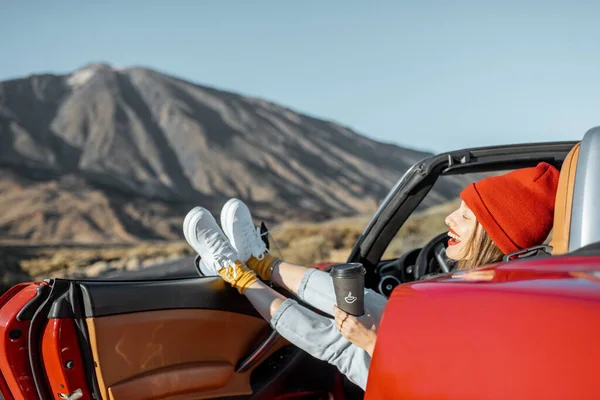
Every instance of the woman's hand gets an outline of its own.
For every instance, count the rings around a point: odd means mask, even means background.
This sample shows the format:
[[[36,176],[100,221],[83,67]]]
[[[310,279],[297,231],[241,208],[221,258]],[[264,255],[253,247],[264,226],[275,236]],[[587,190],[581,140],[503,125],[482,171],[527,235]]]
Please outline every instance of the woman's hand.
[[[334,315],[337,329],[341,332],[344,337],[352,343],[368,352],[369,355],[372,356],[376,340],[376,328],[374,324],[369,328],[364,325],[355,317],[346,313],[334,305]]]

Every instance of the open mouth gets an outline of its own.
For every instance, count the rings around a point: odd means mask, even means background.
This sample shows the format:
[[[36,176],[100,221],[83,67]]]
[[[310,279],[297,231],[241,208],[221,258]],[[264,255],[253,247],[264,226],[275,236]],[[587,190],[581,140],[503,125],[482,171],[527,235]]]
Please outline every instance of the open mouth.
[[[459,235],[451,229],[450,228],[448,234],[449,238],[448,241],[448,245],[451,246],[459,244],[461,241],[461,239]]]

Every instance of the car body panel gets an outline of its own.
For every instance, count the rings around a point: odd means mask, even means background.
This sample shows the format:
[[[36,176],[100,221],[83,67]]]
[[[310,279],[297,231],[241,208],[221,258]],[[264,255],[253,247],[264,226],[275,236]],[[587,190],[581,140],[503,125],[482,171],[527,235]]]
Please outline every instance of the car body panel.
[[[529,399],[533,398],[556,399],[574,398],[581,399],[600,399],[600,381],[597,376],[600,365],[600,256],[566,256],[499,264],[472,271],[443,276],[429,282],[423,281],[398,286],[391,296],[382,319],[367,386],[367,399]]]
[[[273,332],[268,323],[258,315],[245,298],[218,277],[197,278],[139,282],[73,281],[57,280],[40,283],[28,283],[13,287],[1,298],[0,323],[1,346],[0,367],[7,384],[0,383],[5,399],[57,399],[77,394],[74,398],[91,399],[93,390],[106,400],[154,398],[203,399],[233,397],[246,398],[257,393],[268,399],[285,392],[284,381],[298,367],[308,362],[307,355],[297,349],[280,354],[290,343]],[[333,387],[335,372],[333,367],[323,369],[323,386]],[[17,340],[11,338],[17,328],[21,333]],[[314,390],[322,390],[315,380]],[[273,357],[287,362],[273,361]]]
[[[78,343],[77,336],[76,327],[73,319],[67,318],[51,318],[45,328],[42,338],[42,357],[45,373],[52,393],[67,396],[72,395],[76,393],[79,399],[84,400],[89,400],[93,398],[87,384],[81,350]]]
[[[5,398],[9,398],[8,393],[16,400],[24,400],[37,399],[37,392],[29,361],[28,331],[31,321],[27,320],[19,320],[17,317],[25,305],[36,296],[39,283],[23,283],[12,288],[2,296],[0,302],[1,306],[0,319],[0,369],[10,393],[3,392]]]

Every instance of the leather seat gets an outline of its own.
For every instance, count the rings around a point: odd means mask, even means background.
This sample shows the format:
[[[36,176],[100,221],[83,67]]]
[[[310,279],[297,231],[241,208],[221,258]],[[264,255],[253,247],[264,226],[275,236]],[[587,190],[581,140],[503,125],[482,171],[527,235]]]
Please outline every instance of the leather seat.
[[[550,246],[553,248],[552,255],[564,254],[568,252],[573,198],[575,183],[576,170],[580,149],[580,144],[578,142],[568,154],[563,163],[560,173],[555,203],[554,221]]]

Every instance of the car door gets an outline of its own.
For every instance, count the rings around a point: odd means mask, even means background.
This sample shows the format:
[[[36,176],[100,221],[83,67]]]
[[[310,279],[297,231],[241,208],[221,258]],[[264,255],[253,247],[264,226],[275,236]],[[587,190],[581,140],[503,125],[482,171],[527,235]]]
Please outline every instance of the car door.
[[[307,356],[278,336],[245,299],[216,276],[194,278],[151,281],[74,281],[58,279],[21,285],[10,290],[0,299],[0,368],[3,378],[0,382],[5,398],[26,399],[175,399],[273,398],[286,390],[287,378],[293,370],[306,369]],[[333,384],[333,371],[321,362],[307,367],[322,378],[322,385]]]

